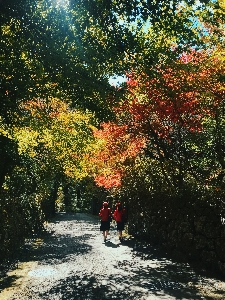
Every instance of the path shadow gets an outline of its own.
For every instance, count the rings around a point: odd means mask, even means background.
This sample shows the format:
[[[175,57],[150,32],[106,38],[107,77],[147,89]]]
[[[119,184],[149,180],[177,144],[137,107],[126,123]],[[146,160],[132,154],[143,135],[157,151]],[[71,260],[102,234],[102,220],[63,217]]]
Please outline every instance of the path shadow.
[[[70,261],[77,256],[86,254],[92,250],[92,245],[89,241],[92,237],[91,233],[83,233],[81,227],[79,230],[80,234],[76,235],[75,229],[79,224],[85,221],[87,225],[85,229],[88,232],[88,226],[93,229],[93,221],[90,220],[86,221],[86,218],[78,217],[73,214],[59,214],[51,224],[59,224],[63,227],[64,226],[63,221],[66,224],[64,233],[58,233],[50,229],[38,234],[35,234],[30,238],[26,240],[23,246],[11,261],[7,261],[5,265],[2,265],[0,272],[0,291],[6,288],[13,286],[15,282],[20,277],[12,275],[7,275],[8,271],[18,268],[19,265],[25,262],[32,262],[34,261],[41,265],[53,266],[59,263],[62,263]],[[73,226],[71,227],[70,221],[72,222]]]
[[[147,299],[150,294],[157,299],[171,299],[168,297],[173,297],[173,299],[208,300],[216,300],[210,296],[203,296],[199,294],[199,285],[203,286],[210,283],[200,272],[194,272],[192,267],[185,262],[174,260],[164,250],[150,244],[138,242],[133,237],[126,237],[120,245],[109,241],[104,245],[110,248],[129,247],[132,253],[132,260],[122,260],[117,262],[113,262],[115,270],[121,270],[121,276],[116,272],[107,276],[103,273],[95,274],[91,271],[85,270],[79,271],[75,274],[68,274],[68,276],[47,287],[48,280],[46,280],[46,289],[40,290],[38,286],[32,286],[32,294],[37,295],[37,299],[50,300],[56,299],[65,300],[73,299],[78,300],[92,300],[115,299],[134,300]],[[91,239],[94,233],[88,232],[92,230],[95,225],[98,232],[99,221],[93,220],[90,216],[69,214],[60,214],[53,220],[49,230],[45,232],[42,236],[36,236],[32,239],[26,241],[23,250],[19,256],[20,262],[37,261],[42,265],[46,265],[53,266],[60,262],[69,262],[73,256],[88,254],[92,249]],[[12,276],[7,276],[0,284],[0,290],[7,287],[12,286],[17,278]],[[65,230],[60,233],[53,230],[55,225],[65,226]],[[225,299],[225,292],[218,288],[217,295],[223,296],[217,299]],[[85,220],[85,224],[78,228],[78,235],[72,233],[78,225],[84,223]],[[34,244],[40,239],[40,243]],[[85,233],[81,232],[85,228]]]
[[[119,246],[119,244],[114,243],[111,241],[107,241],[104,245],[107,247],[114,248],[118,248]]]
[[[137,270],[136,271],[135,266],[129,265],[130,271],[128,276],[118,276],[118,274],[113,274],[106,278],[98,275],[79,273],[62,280],[56,285],[53,286],[50,290],[43,292],[35,291],[41,299],[45,300],[57,299],[66,300],[70,299],[83,300],[83,299],[88,300],[120,299],[126,300],[130,299],[134,300],[147,299],[168,299],[168,297],[173,297],[173,299],[192,300],[212,300],[213,298],[207,296],[203,298],[194,287],[188,287],[176,281],[171,281],[169,274],[166,276],[163,271],[147,269]]]

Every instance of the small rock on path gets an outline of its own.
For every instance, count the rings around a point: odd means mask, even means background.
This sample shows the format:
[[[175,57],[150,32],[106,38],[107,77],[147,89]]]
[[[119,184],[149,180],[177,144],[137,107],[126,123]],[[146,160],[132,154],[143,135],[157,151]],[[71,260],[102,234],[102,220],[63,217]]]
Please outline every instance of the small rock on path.
[[[153,247],[138,246],[131,238],[126,237],[121,244],[118,239],[115,224],[112,224],[109,237],[106,243],[103,243],[103,237],[99,230],[100,223],[97,219],[89,215],[81,213],[72,214],[60,213],[51,222],[46,225],[46,233],[43,238],[38,238],[27,241],[21,253],[18,267],[9,271],[0,281],[0,300],[95,300],[111,299],[148,300],[162,300],[189,299],[193,300],[204,299],[208,300],[225,299],[225,282],[196,271],[186,263],[177,262],[164,256]]]

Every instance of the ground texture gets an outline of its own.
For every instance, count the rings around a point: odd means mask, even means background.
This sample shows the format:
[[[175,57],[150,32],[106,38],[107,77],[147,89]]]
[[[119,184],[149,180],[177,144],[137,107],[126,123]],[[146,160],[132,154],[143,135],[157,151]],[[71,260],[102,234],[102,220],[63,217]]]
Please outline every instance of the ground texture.
[[[89,215],[80,213],[74,214],[60,213],[50,222],[46,226],[46,233],[41,237],[35,237],[27,241],[18,257],[18,264],[14,264],[10,269],[3,265],[0,270],[0,300],[54,300],[58,299],[67,300],[81,300],[121,299],[125,300],[164,299],[168,300],[177,299],[207,299],[225,299],[225,281],[187,264],[170,259],[166,254],[152,246],[138,243],[127,235],[123,242],[119,242],[114,224],[112,224],[108,241],[103,244],[103,238],[99,230],[99,220]]]

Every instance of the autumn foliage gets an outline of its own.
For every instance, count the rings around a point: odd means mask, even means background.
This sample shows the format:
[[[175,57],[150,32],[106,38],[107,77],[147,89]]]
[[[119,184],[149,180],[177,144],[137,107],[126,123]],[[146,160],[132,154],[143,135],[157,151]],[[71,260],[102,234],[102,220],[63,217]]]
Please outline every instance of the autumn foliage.
[[[157,159],[160,155],[165,157],[165,149],[159,147],[159,142],[170,144],[174,142],[177,138],[177,132],[181,129],[184,131],[197,134],[203,131],[203,122],[206,117],[214,117],[219,106],[224,98],[225,92],[225,85],[221,78],[225,72],[223,61],[214,52],[198,51],[191,49],[189,53],[184,53],[174,62],[166,66],[159,64],[153,67],[150,73],[155,75],[139,74],[132,72],[127,74],[127,90],[126,99],[120,103],[120,105],[114,108],[117,118],[115,122],[103,123],[100,130],[95,131],[95,137],[104,141],[104,146],[96,157],[99,162],[101,172],[95,178],[97,184],[108,188],[120,185],[123,172],[129,160],[133,159],[142,153],[151,145],[152,154]]]
[[[21,116],[20,118],[21,124],[14,127],[14,138],[17,140],[19,148],[18,149],[21,154],[26,155],[33,158],[39,162],[39,167],[44,170],[49,169],[53,175],[57,170],[62,172],[67,176],[78,179],[87,176],[88,164],[89,155],[88,157],[89,148],[91,149],[94,141],[92,131],[94,128],[93,115],[87,111],[85,113],[81,110],[73,109],[66,103],[56,98],[49,99],[33,99],[20,104]]]

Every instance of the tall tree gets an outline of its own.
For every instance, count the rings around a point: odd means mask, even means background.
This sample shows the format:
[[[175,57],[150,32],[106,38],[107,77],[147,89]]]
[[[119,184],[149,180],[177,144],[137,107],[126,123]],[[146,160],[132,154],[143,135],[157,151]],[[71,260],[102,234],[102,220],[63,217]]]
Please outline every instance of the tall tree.
[[[207,20],[208,24],[217,24],[223,17],[224,8],[219,1],[194,1],[188,0],[181,3],[177,0],[171,1],[113,1],[91,1],[87,0],[73,1],[52,1],[46,0],[12,1],[8,2],[3,0],[0,2],[1,46],[1,99],[2,107],[0,114],[8,119],[11,111],[21,99],[29,99],[33,97],[45,97],[50,95],[72,100],[75,106],[79,105],[95,111],[103,119],[111,116],[108,102],[104,101],[111,88],[108,83],[108,76],[115,74],[121,74],[142,62],[142,66],[146,69],[166,53],[171,46],[168,40],[180,45],[201,44],[199,37],[202,32],[201,22]],[[152,33],[146,40],[146,28],[151,28]]]
[[[223,166],[223,155],[221,156],[222,145],[221,134],[221,116],[219,112],[224,99],[225,87],[222,79],[225,72],[223,60],[217,51],[198,51],[194,50],[190,53],[185,53],[171,65],[156,65],[152,73],[158,74],[153,78],[145,74],[128,74],[128,92],[126,100],[122,102],[120,106],[116,107],[117,119],[116,123],[103,124],[102,129],[96,134],[107,143],[100,153],[102,165],[111,168],[111,177],[113,168],[116,175],[120,165],[120,172],[128,160],[140,153],[147,155],[159,162],[161,166],[161,171],[169,185],[182,187],[185,178],[189,176],[197,177],[200,182],[202,175],[205,179],[211,175],[211,171],[204,173],[213,160],[211,154],[207,152],[207,162],[204,151],[209,151],[207,144],[212,137],[209,138],[205,120],[214,119],[217,125],[217,137],[216,142],[221,166]],[[107,174],[102,170],[101,179],[101,184],[108,184]],[[194,163],[202,162],[202,172],[199,168],[195,169]],[[100,177],[96,177],[98,183]]]

